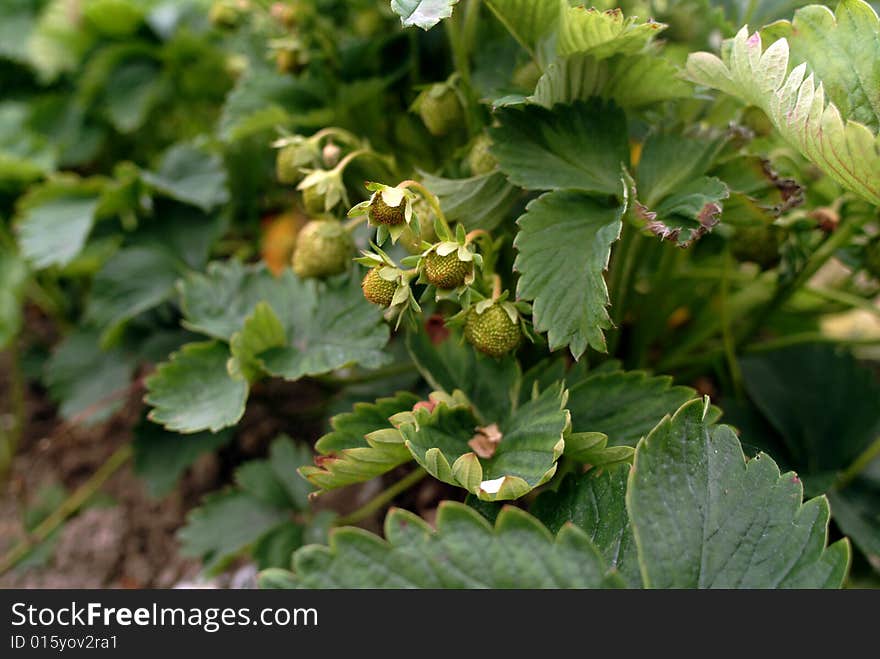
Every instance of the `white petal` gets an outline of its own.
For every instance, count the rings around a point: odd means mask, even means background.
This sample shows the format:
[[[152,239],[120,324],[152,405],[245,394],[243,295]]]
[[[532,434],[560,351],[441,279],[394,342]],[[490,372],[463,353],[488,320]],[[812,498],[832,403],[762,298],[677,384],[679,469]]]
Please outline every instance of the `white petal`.
[[[487,493],[492,494],[496,494],[500,489],[506,477],[502,475],[502,477],[496,479],[483,481],[480,485],[480,489]]]

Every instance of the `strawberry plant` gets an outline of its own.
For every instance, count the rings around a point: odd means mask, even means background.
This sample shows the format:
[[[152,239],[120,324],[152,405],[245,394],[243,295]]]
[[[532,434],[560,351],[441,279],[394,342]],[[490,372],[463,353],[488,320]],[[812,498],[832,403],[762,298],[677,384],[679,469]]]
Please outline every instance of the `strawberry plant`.
[[[880,279],[880,18],[865,0],[842,0],[831,7],[801,3],[631,2],[586,4],[567,0],[392,0],[182,3],[174,8],[145,0],[76,3],[74,22],[62,16],[67,2],[23,1],[4,11],[32,34],[26,46],[2,46],[0,76],[16,92],[0,104],[0,338],[15,382],[40,380],[68,423],[103,423],[134,393],[142,402],[125,453],[154,496],[165,496],[200,456],[220,452],[229,463],[226,486],[206,496],[177,535],[183,551],[214,575],[242,558],[258,565],[262,587],[831,588],[880,580],[880,382],[877,377]],[[60,338],[50,346],[27,335],[27,313],[48,319]],[[23,431],[20,422],[0,437],[7,464]],[[239,455],[254,426],[267,428],[250,460]],[[278,385],[286,401],[266,397]]]

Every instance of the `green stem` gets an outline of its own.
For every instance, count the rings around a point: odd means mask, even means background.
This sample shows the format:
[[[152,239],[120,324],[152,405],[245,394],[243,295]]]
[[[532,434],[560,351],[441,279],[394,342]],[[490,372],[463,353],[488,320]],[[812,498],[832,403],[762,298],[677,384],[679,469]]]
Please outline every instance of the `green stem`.
[[[729,284],[728,274],[732,267],[731,263],[732,259],[728,249],[723,254],[724,275],[721,281],[721,307],[722,339],[727,366],[732,380],[734,393],[737,397],[742,398],[743,392],[742,375],[736,357],[736,348],[731,325],[730,311],[728,306]]]
[[[451,236],[455,235],[450,226],[443,212],[438,198],[422,184],[414,180],[406,180],[398,186],[402,188],[413,188],[419,191],[429,204],[442,225]]]
[[[842,291],[825,287],[817,287],[806,287],[804,290],[808,293],[825,300],[845,305],[850,307],[867,311],[875,315],[880,316],[880,307],[873,301]]]
[[[608,348],[608,355],[614,355],[620,340],[621,325],[625,316],[627,297],[643,238],[637,229],[626,224],[612,268],[610,289],[611,317],[616,329],[610,337]]]
[[[400,494],[417,484],[429,474],[421,466],[380,493],[364,505],[347,515],[338,518],[334,525],[339,526],[353,525],[368,518],[390,503]]]
[[[829,236],[812,255],[800,273],[789,282],[777,289],[776,293],[767,305],[755,315],[745,331],[737,341],[737,345],[741,346],[752,339],[761,329],[769,318],[779,309],[800,289],[805,286],[813,276],[835,253],[839,249],[846,245],[869,217],[864,218],[854,218],[845,223],[841,223],[836,231]]]
[[[880,437],[878,437],[856,458],[850,466],[839,475],[835,483],[836,490],[842,490],[860,475],[871,462],[880,455]]]
[[[14,337],[8,351],[7,363],[10,391],[9,395],[11,407],[10,413],[13,419],[11,426],[6,433],[0,427],[0,483],[2,483],[5,475],[10,466],[18,445],[24,425],[25,412],[24,379],[20,367],[17,341]]]
[[[43,541],[71,516],[77,512],[103,485],[118,469],[128,462],[132,455],[132,448],[130,444],[125,444],[116,450],[92,476],[89,480],[74,491],[60,506],[41,522],[27,538],[20,542],[7,553],[0,561],[0,574],[5,573],[16,565],[37,545]]]

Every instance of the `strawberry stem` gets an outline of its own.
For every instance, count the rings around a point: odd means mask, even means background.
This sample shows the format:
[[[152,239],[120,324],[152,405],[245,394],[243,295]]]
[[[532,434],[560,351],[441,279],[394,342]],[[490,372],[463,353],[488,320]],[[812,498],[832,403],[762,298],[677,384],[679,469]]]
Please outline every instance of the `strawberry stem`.
[[[412,188],[419,192],[426,200],[441,223],[450,235],[454,235],[442,210],[438,198],[422,184],[414,180],[407,180],[399,184],[399,188]]]

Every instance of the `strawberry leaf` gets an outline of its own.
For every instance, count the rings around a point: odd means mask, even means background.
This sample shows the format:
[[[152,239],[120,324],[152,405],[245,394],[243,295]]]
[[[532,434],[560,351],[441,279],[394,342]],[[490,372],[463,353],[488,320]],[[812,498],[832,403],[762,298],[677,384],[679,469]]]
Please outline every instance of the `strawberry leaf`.
[[[674,133],[656,133],[646,140],[636,173],[636,184],[632,192],[636,199],[633,205],[636,214],[654,234],[663,239],[675,242],[681,247],[687,247],[711,230],[719,221],[722,209],[722,201],[730,195],[727,186],[717,178],[704,176],[727,139],[684,136]]]
[[[682,405],[696,396],[696,392],[689,387],[673,386],[671,376],[651,376],[642,371],[596,373],[569,385],[568,408],[571,414],[572,427],[575,432],[598,432],[607,435],[611,446],[633,446],[666,415],[672,413]],[[711,412],[713,419],[717,419],[719,412],[714,407]]]
[[[440,199],[441,207],[448,220],[461,223],[469,230],[481,229],[491,231],[504,221],[519,196],[517,189],[509,183],[501,172],[495,172],[484,175],[465,179],[448,179],[423,173],[422,182]]]
[[[627,507],[634,531],[645,586],[651,588],[820,588],[839,587],[845,578],[850,558],[849,543],[844,539],[826,548],[829,514],[828,500],[821,496],[802,504],[803,491],[801,482],[793,473],[781,474],[773,460],[763,453],[747,462],[735,433],[728,426],[713,426],[707,421],[708,400],[690,402],[662,422],[639,444],[628,484]]]
[[[61,266],[68,264],[80,253],[93,226],[99,204],[99,196],[94,187],[83,182],[64,182],[49,182],[41,187],[33,189],[19,201],[17,232],[21,255],[36,268],[41,269],[54,265]]]
[[[180,266],[177,260],[166,250],[150,246],[128,248],[119,251],[108,260],[94,278],[85,319],[103,329],[102,341],[106,341],[122,325],[139,314],[157,306],[171,297],[174,292]]]
[[[559,33],[557,39],[557,53],[563,56],[579,53],[588,53],[600,59],[618,53],[629,54],[639,52],[658,34],[667,27],[663,24],[650,20],[644,23],[639,23],[637,17],[624,17],[620,8],[606,11],[576,6],[563,8]]]
[[[478,457],[474,443],[479,424],[468,406],[439,403],[432,412],[422,409],[414,411],[412,421],[401,424],[399,429],[417,462],[439,480],[465,488],[471,493],[486,501],[517,499],[550,479],[556,471],[558,460],[564,449],[563,432],[569,428],[569,416],[565,408],[565,390],[557,384],[515,410],[509,416],[497,421],[498,440],[489,457]]]
[[[402,438],[389,421],[390,417],[401,412],[411,411],[419,398],[409,392],[402,392],[391,398],[382,398],[373,403],[357,403],[352,412],[340,414],[331,419],[332,431],[319,439],[314,448],[323,456],[316,459],[317,466],[302,466],[298,472],[310,482],[325,490],[332,489],[369,480],[411,460],[412,456],[406,448]]]
[[[154,408],[148,416],[152,421],[164,425],[167,429],[188,434],[207,429],[214,432],[238,422],[244,414],[249,385],[244,381],[231,378],[227,371],[227,363],[230,356],[228,347],[216,341],[186,344],[179,352],[172,354],[170,361],[160,365],[154,374],[146,380],[147,394],[144,400]]]
[[[487,0],[488,7],[519,43],[534,57],[541,53],[543,44],[558,28],[561,15],[561,6],[559,0]]]
[[[172,491],[182,475],[201,455],[215,451],[229,442],[234,435],[229,429],[216,433],[204,432],[187,436],[167,431],[160,426],[146,421],[139,424],[134,430],[134,439],[132,446],[134,454],[133,463],[135,473],[143,479],[152,497],[163,497]]]
[[[407,27],[417,26],[427,31],[443,20],[452,16],[453,8],[460,0],[391,0],[391,8],[400,18],[403,25]]]
[[[272,583],[301,588],[580,588],[623,587],[620,577],[610,570],[599,552],[584,532],[573,526],[567,526],[555,537],[533,517],[516,508],[508,507],[502,511],[493,527],[475,511],[461,503],[443,502],[438,509],[436,532],[415,514],[395,509],[385,519],[385,541],[361,529],[343,528],[331,532],[329,547],[310,546],[300,549],[294,556],[294,573],[282,577],[274,570]]]
[[[304,376],[321,374],[356,363],[366,368],[376,368],[388,362],[392,357],[382,351],[389,339],[389,328],[383,321],[379,310],[364,299],[359,277],[346,275],[322,282],[299,279],[287,270],[280,280],[285,307],[275,308],[288,337],[287,346],[268,349],[259,355],[262,366],[269,374],[289,380],[296,380]]]
[[[508,416],[513,408],[518,395],[520,380],[520,373],[517,361],[512,357],[496,359],[481,354],[462,342],[459,332],[452,332],[437,343],[433,342],[425,331],[407,333],[407,345],[410,355],[422,375],[433,388],[451,395],[456,391],[462,392],[472,406],[474,414],[481,424],[488,425]]]
[[[565,478],[557,491],[547,491],[538,496],[530,510],[553,533],[557,533],[569,522],[586,532],[608,562],[610,566],[617,569],[629,587],[641,587],[641,578],[636,547],[625,504],[625,497],[630,466],[622,464],[603,469],[592,469],[585,474],[577,476],[570,475]]]
[[[536,105],[528,105],[521,108],[502,108],[496,113],[501,125],[489,130],[493,141],[491,152],[498,160],[501,168],[512,183],[531,190],[568,189],[619,196],[622,191],[621,172],[629,157],[625,114],[612,104],[594,98],[586,102],[580,101],[570,105],[557,105],[552,110]]]
[[[136,366],[135,360],[121,348],[101,349],[98,333],[88,329],[77,329],[69,334],[55,349],[54,353],[45,365],[43,378],[52,399],[58,403],[61,417],[70,420],[75,418],[85,426],[106,420],[122,407],[127,398],[125,394],[132,381]]]
[[[622,226],[623,207],[607,206],[580,192],[561,191],[546,194],[529,204],[526,213],[517,220],[520,230],[513,245],[519,250],[514,266],[521,274],[517,289],[518,298],[534,301],[534,324],[537,331],[548,332],[550,350],[568,346],[574,358],[579,358],[589,346],[604,353],[606,346],[603,331],[612,327],[607,310],[609,298],[603,274],[608,264],[612,244],[618,239]]]
[[[686,71],[692,81],[717,89],[762,109],[783,137],[805,157],[843,187],[875,205],[880,205],[880,143],[876,132],[878,103],[869,90],[876,90],[880,82],[874,62],[880,57],[880,18],[864,0],[843,0],[833,19],[825,6],[814,5],[799,11],[791,27],[775,26],[774,31],[790,36],[797,45],[793,53],[786,37],[779,39],[764,50],[760,33],[749,34],[746,26],[722,50],[723,59],[706,52],[690,54]],[[831,103],[825,97],[828,88]],[[802,26],[806,34],[798,35]]]
[[[208,495],[201,506],[193,510],[188,516],[186,525],[178,532],[182,555],[202,559],[204,570],[209,573],[220,570],[228,561],[265,534],[284,522],[289,515],[289,511],[264,502],[242,491],[228,491]]]
[[[640,55],[618,56],[608,59],[598,59],[594,56],[581,54],[555,60],[545,70],[538,82],[534,94],[529,100],[549,109],[556,104],[570,104],[576,101],[584,101],[595,96],[612,101],[622,108],[640,108],[667,100],[692,96],[692,85],[679,77],[679,71],[671,62],[657,55]]]
[[[141,178],[158,192],[178,201],[193,205],[206,211],[225,203],[229,200],[226,171],[221,158],[203,148],[190,144],[177,144],[168,149],[163,155],[157,170],[144,172]]]

